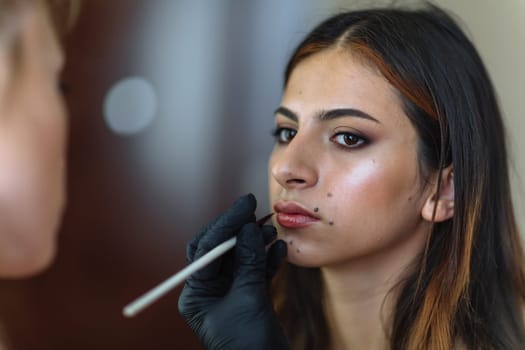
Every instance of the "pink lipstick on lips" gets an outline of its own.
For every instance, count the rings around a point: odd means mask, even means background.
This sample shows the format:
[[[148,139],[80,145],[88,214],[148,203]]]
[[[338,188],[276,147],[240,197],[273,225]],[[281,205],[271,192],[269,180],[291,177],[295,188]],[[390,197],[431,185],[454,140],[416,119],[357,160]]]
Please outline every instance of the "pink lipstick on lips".
[[[279,224],[283,227],[292,229],[293,228],[301,228],[309,226],[319,221],[321,219],[316,215],[295,202],[287,201],[279,201],[274,204],[274,209],[276,213],[276,219]]]

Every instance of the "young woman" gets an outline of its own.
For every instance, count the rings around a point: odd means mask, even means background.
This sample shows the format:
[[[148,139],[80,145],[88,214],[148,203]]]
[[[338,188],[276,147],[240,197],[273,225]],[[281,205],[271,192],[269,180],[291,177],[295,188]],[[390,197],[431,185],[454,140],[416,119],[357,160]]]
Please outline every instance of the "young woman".
[[[285,72],[285,92],[276,113],[276,145],[270,159],[270,196],[279,240],[265,253],[264,245],[274,238],[272,228],[253,225],[254,197],[244,197],[188,245],[188,258],[191,262],[222,241],[236,234],[239,240],[235,252],[189,278],[178,303],[182,314],[207,348],[380,349],[524,349],[523,306],[525,295],[523,254],[511,202],[503,125],[494,90],[477,51],[452,18],[439,8],[429,5],[418,9],[376,9],[342,13],[323,22],[308,35],[293,54]],[[279,271],[273,286],[275,313],[265,288],[286,251],[288,263]]]

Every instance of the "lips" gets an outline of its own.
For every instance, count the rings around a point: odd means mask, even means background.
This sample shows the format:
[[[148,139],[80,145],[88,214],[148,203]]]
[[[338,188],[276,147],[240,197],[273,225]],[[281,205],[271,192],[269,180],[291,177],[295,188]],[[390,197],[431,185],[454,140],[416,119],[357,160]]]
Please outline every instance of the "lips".
[[[300,228],[309,226],[319,221],[320,220],[319,216],[318,216],[306,209],[302,206],[295,202],[287,201],[280,201],[275,203],[274,208],[276,215],[276,219],[278,223],[282,226],[286,228]]]

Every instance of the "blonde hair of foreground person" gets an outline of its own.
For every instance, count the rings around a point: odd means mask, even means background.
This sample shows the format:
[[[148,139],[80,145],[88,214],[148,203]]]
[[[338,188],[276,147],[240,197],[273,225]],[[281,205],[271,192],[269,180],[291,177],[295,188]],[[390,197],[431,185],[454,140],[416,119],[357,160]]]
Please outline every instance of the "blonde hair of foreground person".
[[[55,256],[56,236],[65,203],[65,163],[67,124],[67,114],[59,85],[59,78],[64,61],[60,38],[65,30],[69,28],[77,14],[79,5],[78,1],[36,0],[0,0],[0,278],[19,278],[34,274],[46,268]]]

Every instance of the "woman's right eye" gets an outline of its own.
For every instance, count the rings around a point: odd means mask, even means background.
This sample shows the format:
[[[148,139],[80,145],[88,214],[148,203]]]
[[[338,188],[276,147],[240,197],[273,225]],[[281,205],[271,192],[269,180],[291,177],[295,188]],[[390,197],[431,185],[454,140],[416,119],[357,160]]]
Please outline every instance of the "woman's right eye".
[[[272,133],[272,134],[278,144],[285,144],[290,142],[295,136],[297,132],[296,130],[288,128],[282,127],[277,127]]]

